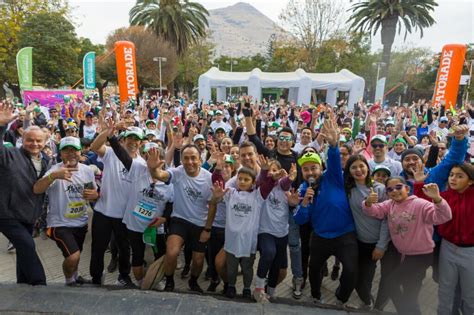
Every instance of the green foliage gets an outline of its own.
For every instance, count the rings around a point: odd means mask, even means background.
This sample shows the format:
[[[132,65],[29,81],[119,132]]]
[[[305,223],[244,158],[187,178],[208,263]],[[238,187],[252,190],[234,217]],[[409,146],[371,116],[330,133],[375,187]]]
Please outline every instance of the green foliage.
[[[18,35],[25,21],[32,16],[39,13],[56,12],[65,16],[68,13],[69,7],[66,1],[62,0],[6,0],[0,7],[0,83],[5,82],[12,84],[16,84],[18,80],[16,68],[16,54],[21,47],[18,41]]]
[[[256,68],[260,68],[263,71],[265,71],[266,62],[267,62],[266,58],[260,54],[248,57],[239,57],[237,58],[223,55],[218,58],[214,61],[215,66],[218,66],[221,71],[231,71],[231,61],[232,63],[232,71],[237,72],[248,72]]]
[[[46,12],[33,15],[28,18],[22,27],[18,35],[19,47],[33,46],[33,78],[35,83],[39,84],[43,84],[50,87],[71,84],[81,76],[80,68],[78,68],[78,52],[79,42],[76,36],[74,26],[60,13],[55,12],[49,13]]]
[[[190,45],[197,43],[199,39],[206,37],[206,29],[208,26],[207,18],[209,15],[208,11],[201,4],[185,0],[137,0],[136,4],[130,11],[130,24],[144,26],[154,31],[156,35],[168,41],[174,45],[178,54],[181,55],[187,50]]]

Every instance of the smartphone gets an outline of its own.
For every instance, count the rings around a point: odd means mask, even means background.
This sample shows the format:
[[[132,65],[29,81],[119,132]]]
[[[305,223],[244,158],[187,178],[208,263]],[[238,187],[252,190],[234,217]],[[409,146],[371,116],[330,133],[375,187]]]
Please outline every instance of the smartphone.
[[[94,189],[93,183],[91,182],[86,183],[84,185],[84,189]]]

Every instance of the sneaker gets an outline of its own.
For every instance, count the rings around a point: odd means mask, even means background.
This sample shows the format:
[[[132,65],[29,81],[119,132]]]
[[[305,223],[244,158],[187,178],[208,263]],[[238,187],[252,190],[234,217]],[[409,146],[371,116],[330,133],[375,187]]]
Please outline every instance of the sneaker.
[[[135,288],[138,287],[134,284],[129,275],[119,275],[119,276],[115,284],[126,288]]]
[[[367,304],[363,302],[362,302],[358,305],[357,309],[363,311],[372,311],[374,308],[374,304],[372,300],[370,303],[371,304]]]
[[[228,288],[228,283],[226,282],[224,282],[223,289],[221,292],[221,294],[226,295]]]
[[[313,298],[313,303],[316,305],[324,305],[325,303],[324,299],[322,297],[318,299],[317,298]]]
[[[76,283],[81,284],[79,285],[87,284],[91,284],[93,283],[92,280],[83,278],[82,276],[78,276],[76,279]]]
[[[332,270],[331,275],[331,280],[336,281],[339,277],[339,275],[340,267],[335,265]]]
[[[229,286],[226,291],[226,295],[227,297],[232,299],[235,298],[236,294],[236,288],[234,287]]]
[[[207,289],[208,292],[216,292],[217,287],[220,283],[220,280],[215,280],[217,281],[212,280],[211,281]]]
[[[107,267],[108,272],[111,273],[115,272],[117,270],[118,264],[118,259],[112,257],[108,266]]]
[[[292,281],[293,287],[293,298],[297,299],[301,299],[302,295],[302,287],[301,289],[304,280],[302,279],[304,278],[297,278],[293,277]]]
[[[354,306],[348,303],[350,302],[346,301],[348,302],[342,302],[341,300],[337,299],[336,302],[336,306],[348,311],[358,310],[356,309],[358,308]]]
[[[156,285],[156,289],[159,291],[165,291],[166,285],[166,279],[164,278]]]
[[[181,273],[181,278],[183,278],[183,279],[188,277],[190,272],[190,265],[186,264],[183,269]]]
[[[190,292],[191,291],[196,292],[200,294],[203,294],[204,292],[197,282],[198,281],[192,281],[191,278],[188,282]]]
[[[165,276],[166,281],[165,284],[164,291],[169,292],[170,292],[174,291],[175,283],[174,284],[174,279],[173,277],[169,277],[169,278]]]
[[[15,247],[14,246],[10,241],[7,246],[7,252],[11,253],[15,251]]]
[[[255,289],[253,295],[253,297],[257,303],[268,303],[269,301],[265,292],[264,291],[264,290]]]
[[[242,292],[242,297],[245,299],[252,299],[252,293],[250,289],[248,288],[244,288]]]
[[[82,285],[80,284],[75,281],[74,282],[66,283],[65,285],[68,287],[79,287]]]

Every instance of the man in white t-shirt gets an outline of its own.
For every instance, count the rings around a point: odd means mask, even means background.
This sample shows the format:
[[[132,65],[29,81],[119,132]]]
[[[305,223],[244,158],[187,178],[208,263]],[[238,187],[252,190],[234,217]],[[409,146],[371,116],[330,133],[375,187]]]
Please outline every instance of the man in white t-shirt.
[[[202,161],[198,148],[193,144],[188,144],[181,149],[181,166],[163,171],[162,165],[166,162],[151,150],[149,154],[148,163],[152,177],[166,183],[174,184],[174,208],[172,213],[167,242],[167,251],[164,260],[164,272],[166,279],[165,291],[174,291],[174,272],[176,268],[178,254],[186,241],[192,248],[192,257],[191,276],[188,283],[191,291],[204,293],[198,284],[197,280],[202,271],[208,238],[211,227],[206,227],[208,208],[208,203],[212,195],[211,189],[212,185],[211,173],[201,167]]]
[[[33,187],[33,191],[37,194],[47,193],[49,200],[49,210],[47,216],[48,236],[55,242],[64,255],[63,272],[65,277],[66,285],[70,286],[79,285],[89,282],[78,274],[78,267],[83,246],[88,227],[88,211],[90,207],[90,201],[96,200],[98,196],[94,173],[89,166],[79,163],[81,148],[80,139],[73,137],[66,137],[61,140],[59,147],[62,162],[53,166]]]
[[[127,234],[127,229],[125,225],[122,221],[126,210],[127,201],[132,190],[130,188],[132,181],[127,170],[111,148],[105,145],[108,135],[108,130],[106,129],[97,137],[91,145],[91,150],[97,153],[99,157],[98,161],[104,164],[104,174],[102,178],[101,195],[95,207],[92,222],[92,247],[90,267],[90,271],[93,283],[98,285],[102,284],[102,278],[104,266],[104,255],[111,238],[111,233],[114,233],[115,240],[119,250],[119,276],[116,284],[128,287],[133,287],[134,285],[130,277],[130,249]],[[123,146],[131,157],[141,163],[146,163],[138,154],[143,136],[143,130],[137,127],[130,127],[125,131]],[[120,130],[122,126],[117,126]]]
[[[210,126],[213,132],[216,133],[217,131],[217,129],[222,128],[227,135],[231,129],[232,130],[231,126],[227,123],[223,121],[224,115],[223,117],[223,113],[221,110],[217,110],[214,112],[215,116],[214,120],[211,122]]]
[[[368,160],[369,167],[371,172],[375,171],[375,167],[379,165],[383,165],[389,168],[393,176],[398,176],[403,171],[402,166],[400,162],[394,160],[387,156],[387,141],[385,136],[381,135],[376,135],[370,139],[370,144],[372,148],[373,155],[373,159]]]

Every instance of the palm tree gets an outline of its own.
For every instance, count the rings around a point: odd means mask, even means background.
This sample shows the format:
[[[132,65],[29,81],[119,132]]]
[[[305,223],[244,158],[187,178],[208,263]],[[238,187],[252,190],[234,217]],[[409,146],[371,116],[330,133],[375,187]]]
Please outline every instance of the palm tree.
[[[201,38],[206,36],[206,29],[208,26],[207,18],[210,14],[201,4],[187,0],[137,0],[136,5],[129,11],[130,21],[130,25],[141,25],[153,30],[157,36],[161,37],[173,44],[176,48],[176,52],[181,56],[191,44],[195,43]]]
[[[436,22],[430,14],[434,11],[434,7],[438,5],[434,0],[365,0],[354,4],[351,9],[352,14],[348,21],[351,23],[350,28],[355,31],[369,32],[375,35],[380,28],[381,32],[381,40],[383,47],[382,61],[384,65],[381,70],[381,77],[387,77],[390,62],[392,45],[396,34],[397,26],[399,35],[403,24],[405,28],[405,40],[409,32],[420,30],[420,37],[423,37],[423,29],[431,26]]]

